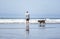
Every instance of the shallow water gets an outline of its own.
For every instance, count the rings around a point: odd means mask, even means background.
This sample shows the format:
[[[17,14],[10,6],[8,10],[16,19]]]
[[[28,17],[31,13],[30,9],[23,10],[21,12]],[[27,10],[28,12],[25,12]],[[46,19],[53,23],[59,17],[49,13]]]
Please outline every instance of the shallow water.
[[[47,24],[43,25],[46,27],[40,27],[39,24],[30,24],[29,27],[29,31],[26,31],[26,27],[25,24],[0,24],[0,39],[60,39],[60,24]]]

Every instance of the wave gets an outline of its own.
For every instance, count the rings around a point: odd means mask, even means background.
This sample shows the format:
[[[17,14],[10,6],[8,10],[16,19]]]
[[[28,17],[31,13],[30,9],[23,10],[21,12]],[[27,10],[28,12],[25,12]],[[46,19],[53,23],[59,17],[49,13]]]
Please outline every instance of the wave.
[[[24,19],[0,19],[0,23],[26,23],[26,20]],[[60,19],[30,19],[29,22],[32,23],[38,23],[38,20],[45,20],[45,23],[60,23]]]

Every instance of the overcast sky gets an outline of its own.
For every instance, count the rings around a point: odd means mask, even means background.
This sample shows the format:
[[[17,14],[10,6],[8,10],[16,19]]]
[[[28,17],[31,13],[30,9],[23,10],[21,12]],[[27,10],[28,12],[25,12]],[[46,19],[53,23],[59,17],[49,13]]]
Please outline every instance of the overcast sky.
[[[6,17],[11,18],[9,17],[18,18],[25,18],[25,12],[28,10],[30,14],[30,17],[33,18],[60,18],[60,0],[0,0],[0,17]]]

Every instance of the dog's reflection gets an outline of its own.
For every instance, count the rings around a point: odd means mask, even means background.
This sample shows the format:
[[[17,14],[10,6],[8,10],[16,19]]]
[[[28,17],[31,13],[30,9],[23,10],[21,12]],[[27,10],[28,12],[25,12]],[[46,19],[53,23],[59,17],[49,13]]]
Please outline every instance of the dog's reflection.
[[[45,27],[45,24],[39,24],[39,27]]]

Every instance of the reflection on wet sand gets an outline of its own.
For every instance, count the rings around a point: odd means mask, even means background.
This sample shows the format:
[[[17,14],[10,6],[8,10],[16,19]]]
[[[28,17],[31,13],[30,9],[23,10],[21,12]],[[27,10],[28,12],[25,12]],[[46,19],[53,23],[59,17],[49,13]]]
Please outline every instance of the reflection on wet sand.
[[[26,39],[29,39],[29,31],[26,31]]]
[[[45,27],[45,24],[41,23],[43,24],[39,24],[39,27]]]
[[[26,21],[26,31],[29,31],[29,21]]]
[[[60,23],[59,25],[57,24],[58,25],[54,24],[53,25],[47,24],[49,25],[45,24],[31,24],[33,25],[27,24],[26,28],[25,27],[23,29],[21,24],[20,26],[19,24],[19,27],[16,27],[16,24],[13,28],[12,26],[14,26],[10,24],[9,26],[11,26],[10,29],[7,25],[7,27],[4,27],[0,26],[0,39],[48,39],[46,38],[51,39],[56,39],[57,38],[58,39],[60,35],[59,36],[60,32],[59,34],[60,30]],[[26,29],[27,28],[30,29],[26,31]],[[3,26],[5,26],[4,24]],[[24,25],[23,24],[23,26],[24,26]],[[28,26],[30,27],[27,27]],[[57,37],[56,38],[56,36],[57,36]]]

